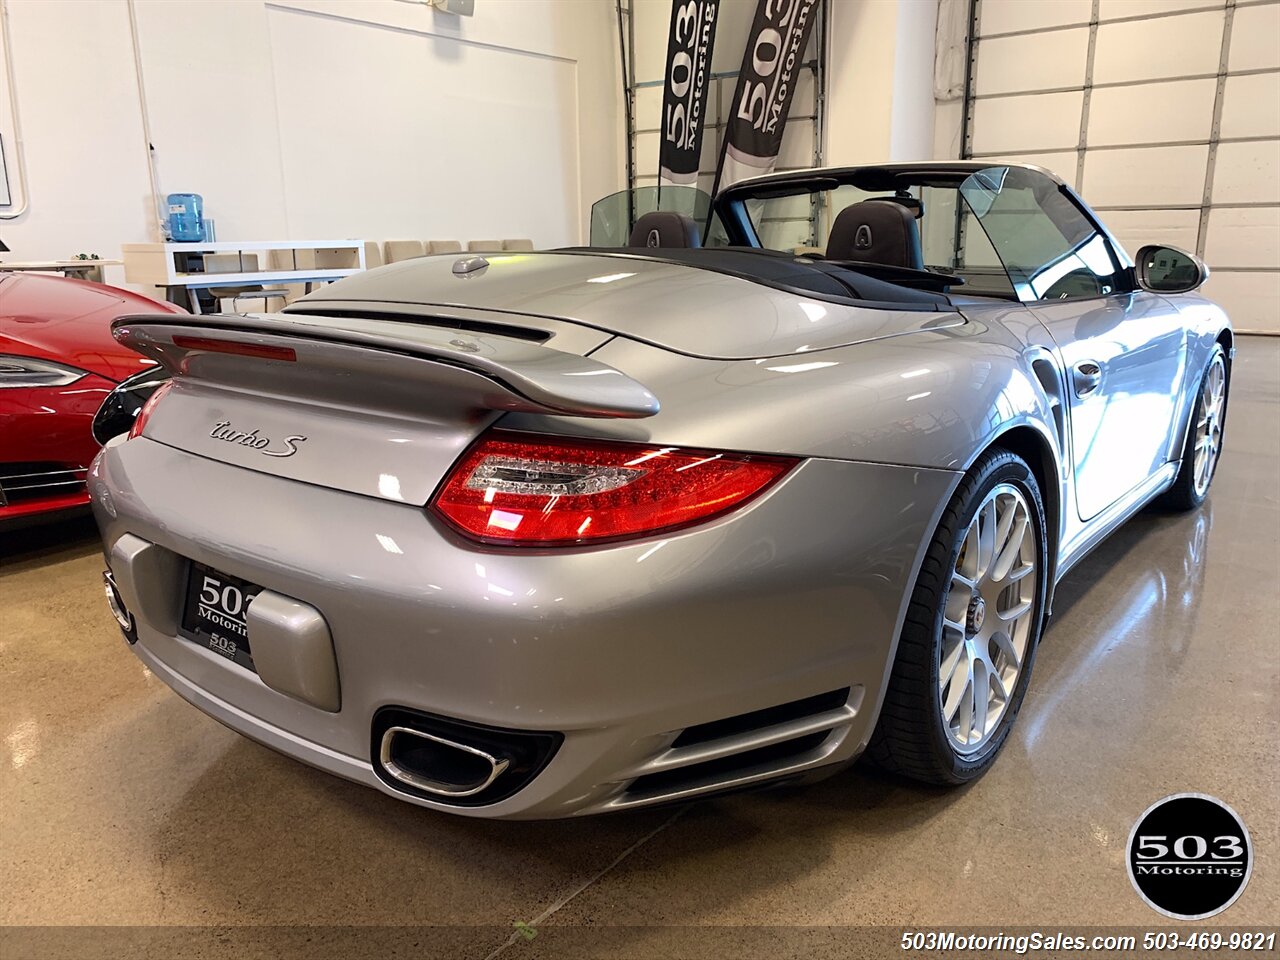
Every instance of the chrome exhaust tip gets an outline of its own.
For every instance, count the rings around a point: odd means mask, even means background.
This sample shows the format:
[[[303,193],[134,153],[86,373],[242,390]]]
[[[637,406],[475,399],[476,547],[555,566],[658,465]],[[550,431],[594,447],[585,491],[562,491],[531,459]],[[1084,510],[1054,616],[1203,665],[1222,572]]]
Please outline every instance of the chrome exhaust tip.
[[[127,641],[132,644],[136,641],[136,636],[133,617],[124,604],[111,571],[107,570],[103,574],[105,593],[109,607],[116,621],[126,636]]]
[[[480,793],[494,783],[508,768],[510,761],[469,745],[404,726],[390,726],[382,735],[379,754],[382,768],[393,779],[424,793],[451,799],[470,797]]]

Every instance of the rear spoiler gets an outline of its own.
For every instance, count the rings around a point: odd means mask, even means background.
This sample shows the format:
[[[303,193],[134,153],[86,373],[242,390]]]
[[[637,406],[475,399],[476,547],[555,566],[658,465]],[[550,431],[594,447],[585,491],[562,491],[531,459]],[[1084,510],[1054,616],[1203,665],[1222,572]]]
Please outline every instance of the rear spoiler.
[[[125,316],[111,323],[114,339],[163,365],[173,375],[199,375],[198,355],[234,355],[268,361],[317,365],[341,370],[345,360],[365,375],[396,380],[434,380],[435,385],[466,394],[476,407],[599,418],[645,418],[657,414],[661,406],[651,391],[618,370],[599,361],[516,338],[388,321],[301,315],[150,315]],[[448,376],[443,366],[482,377],[488,385],[482,390],[473,389],[474,377]],[[380,366],[368,351],[381,353],[384,362]],[[355,348],[344,357],[332,348]],[[403,363],[407,358],[427,363]]]

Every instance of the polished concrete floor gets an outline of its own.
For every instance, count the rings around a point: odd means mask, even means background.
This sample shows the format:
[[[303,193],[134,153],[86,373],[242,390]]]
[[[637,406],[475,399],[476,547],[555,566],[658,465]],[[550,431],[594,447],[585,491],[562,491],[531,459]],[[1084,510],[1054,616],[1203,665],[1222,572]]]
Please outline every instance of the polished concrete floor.
[[[231,733],[177,698],[129,653],[104,605],[91,526],[71,524],[6,539],[0,587],[0,924],[89,926],[88,932],[8,930],[8,955],[181,954],[195,937],[201,956],[301,955],[383,953],[376,925],[399,925],[402,956],[534,956],[534,930],[590,930],[593,956],[690,955],[706,931],[748,924],[773,944],[762,955],[788,954],[788,931],[827,931],[847,924],[1168,925],[1131,891],[1122,850],[1137,815],[1170,792],[1199,791],[1222,797],[1243,816],[1252,834],[1257,866],[1242,899],[1211,923],[1252,926],[1280,921],[1280,663],[1280,339],[1245,338],[1236,365],[1226,450],[1209,502],[1196,515],[1141,514],[1075,570],[1063,584],[1022,716],[1000,761],[985,779],[961,791],[926,789],[859,766],[812,787],[750,794],[669,809],[566,822],[492,823],[430,813],[305,767]],[[370,925],[342,945],[346,925]]]

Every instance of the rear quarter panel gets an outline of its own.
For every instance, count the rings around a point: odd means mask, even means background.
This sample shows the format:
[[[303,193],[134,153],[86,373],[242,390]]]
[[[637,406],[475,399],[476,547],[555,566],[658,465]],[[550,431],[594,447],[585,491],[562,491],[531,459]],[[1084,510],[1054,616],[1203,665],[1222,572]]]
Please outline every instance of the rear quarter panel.
[[[589,421],[512,413],[501,421],[506,427],[578,435],[593,435],[677,445],[962,470],[1001,432],[1019,424],[1030,424],[1058,451],[1051,410],[1025,359],[1026,343],[997,316],[980,316],[953,327],[918,332],[845,347],[764,359],[723,361],[684,357],[619,337],[592,355],[648,385],[663,405],[658,415],[642,421]]]

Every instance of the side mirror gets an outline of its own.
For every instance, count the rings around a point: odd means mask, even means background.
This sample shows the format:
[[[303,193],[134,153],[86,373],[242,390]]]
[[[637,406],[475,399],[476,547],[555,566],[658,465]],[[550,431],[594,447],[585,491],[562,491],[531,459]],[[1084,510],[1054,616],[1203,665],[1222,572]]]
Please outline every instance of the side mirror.
[[[1138,284],[1145,290],[1158,293],[1183,293],[1197,290],[1207,279],[1210,272],[1206,264],[1196,256],[1173,246],[1155,245],[1146,245],[1139,250],[1136,259],[1135,273]]]

